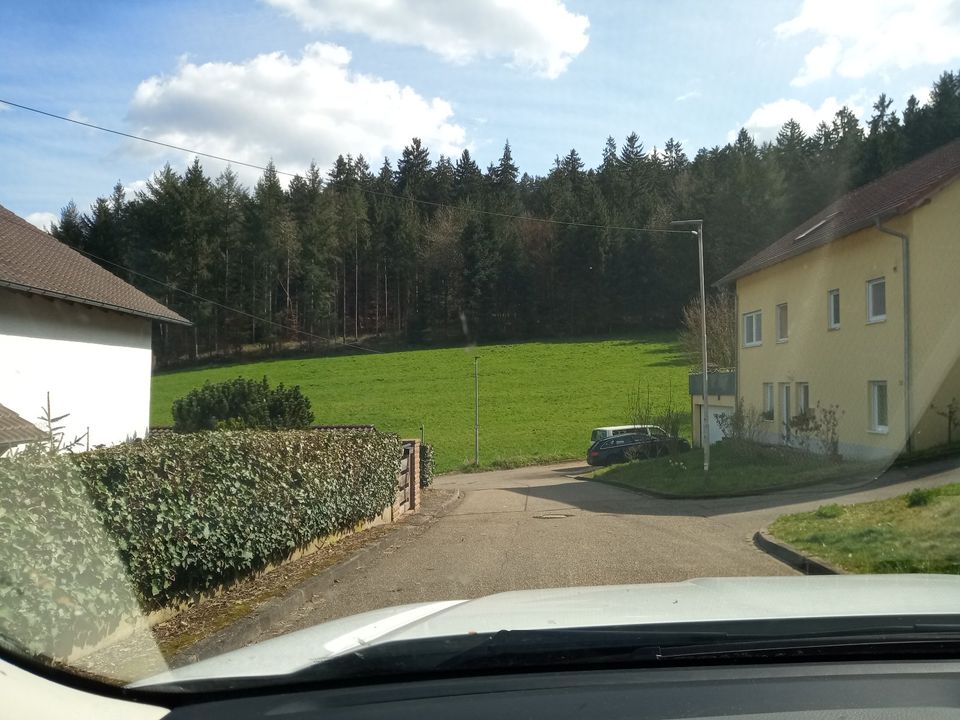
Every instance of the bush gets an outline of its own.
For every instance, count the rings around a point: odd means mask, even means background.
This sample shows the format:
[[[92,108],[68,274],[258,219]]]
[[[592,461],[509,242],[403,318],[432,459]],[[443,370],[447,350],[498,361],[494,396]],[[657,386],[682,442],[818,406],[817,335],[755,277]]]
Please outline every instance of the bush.
[[[92,506],[81,478],[70,457],[43,452],[35,448],[12,458],[0,459],[0,632],[21,642],[29,652],[50,657],[65,657],[74,646],[95,642],[116,629],[122,618],[137,617],[139,608],[114,544],[104,532],[101,516]]]
[[[432,482],[435,466],[434,454],[432,445],[424,443],[420,445],[420,487],[424,488],[429,486]]]
[[[815,512],[816,517],[823,519],[834,519],[840,517],[844,511],[843,507],[835,503],[821,506]]]
[[[834,462],[838,462],[842,459],[839,449],[839,437],[838,433],[839,423],[844,413],[837,404],[824,407],[818,402],[815,408],[810,408],[790,419],[788,424],[794,444],[804,450],[815,450]]]
[[[309,400],[297,386],[288,388],[281,384],[272,390],[265,376],[261,382],[240,378],[215,384],[208,383],[191,391],[185,396],[174,401],[172,408],[175,430],[182,433],[221,429],[266,428],[272,429],[287,428],[307,428],[314,420]]]
[[[150,439],[73,456],[97,508],[102,514],[144,606],[149,609],[174,604],[288,557],[290,553],[318,538],[350,528],[377,515],[394,500],[401,448],[397,438],[375,432],[317,431],[226,431],[185,435],[157,435]]]
[[[936,494],[933,489],[925,488],[916,488],[906,495],[907,506],[911,508],[926,506],[932,502]]]

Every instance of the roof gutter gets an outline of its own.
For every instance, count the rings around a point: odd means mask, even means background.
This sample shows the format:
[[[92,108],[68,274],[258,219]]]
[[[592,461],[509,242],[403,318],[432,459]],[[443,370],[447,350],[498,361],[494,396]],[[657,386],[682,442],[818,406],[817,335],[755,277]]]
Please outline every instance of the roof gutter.
[[[175,318],[158,314],[143,311],[139,311],[113,304],[94,300],[83,297],[14,282],[0,280],[0,287],[29,294],[47,297],[103,309],[156,321],[187,326],[193,326],[192,322],[178,315]]]
[[[905,451],[912,451],[912,398],[911,375],[911,311],[909,235],[892,229],[883,225],[879,214],[875,219],[875,227],[879,232],[899,238],[901,242],[901,255],[903,298],[903,357],[904,381]]]

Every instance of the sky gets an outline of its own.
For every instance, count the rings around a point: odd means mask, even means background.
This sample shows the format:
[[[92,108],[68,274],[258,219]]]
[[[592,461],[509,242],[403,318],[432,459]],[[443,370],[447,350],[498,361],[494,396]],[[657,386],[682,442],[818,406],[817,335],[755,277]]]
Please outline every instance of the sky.
[[[0,7],[0,99],[257,166],[272,160],[281,171],[301,172],[314,160],[325,172],[339,154],[363,155],[375,171],[387,156],[393,163],[413,137],[421,138],[435,158],[468,149],[482,167],[497,161],[507,140],[522,172],[545,175],[558,157],[575,147],[589,167],[598,165],[608,135],[619,143],[635,131],[649,151],[675,137],[692,157],[699,148],[725,144],[744,126],[760,141],[772,139],[784,121],[794,118],[809,132],[845,105],[865,120],[877,95],[886,91],[899,111],[912,93],[925,102],[931,83],[944,71],[960,68],[960,0],[739,0],[723,3],[704,0],[270,0],[55,1],[7,2]],[[0,104],[0,204],[44,228],[70,199],[83,211],[120,181],[131,195],[167,162],[180,172],[194,157]],[[260,172],[235,166],[244,183],[252,187]],[[201,158],[206,171],[215,177],[227,164]]]

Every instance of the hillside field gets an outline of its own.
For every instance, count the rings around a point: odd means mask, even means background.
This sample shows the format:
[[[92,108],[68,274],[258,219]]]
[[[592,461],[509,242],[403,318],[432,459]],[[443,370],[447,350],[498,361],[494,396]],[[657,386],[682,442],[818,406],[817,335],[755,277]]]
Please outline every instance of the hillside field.
[[[686,414],[685,434],[689,435],[689,400],[686,368],[671,333],[609,340],[538,342],[327,357],[276,360],[159,374],[153,378],[151,425],[172,425],[171,402],[207,381],[216,382],[239,376],[256,379],[267,376],[271,384],[299,385],[310,399],[318,424],[364,423],[406,437],[418,437],[423,423],[425,439],[436,448],[438,472],[445,472],[472,463],[474,447],[474,356],[480,357],[480,465],[490,467],[584,457],[592,427],[629,423],[630,396],[638,384],[656,407],[665,406],[672,395],[673,406]]]

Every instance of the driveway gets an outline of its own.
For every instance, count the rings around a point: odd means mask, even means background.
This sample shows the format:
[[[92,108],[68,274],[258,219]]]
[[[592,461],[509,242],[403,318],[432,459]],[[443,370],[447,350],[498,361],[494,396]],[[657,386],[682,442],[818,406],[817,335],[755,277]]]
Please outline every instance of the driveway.
[[[796,572],[753,546],[752,534],[783,513],[815,508],[829,502],[852,503],[896,495],[917,487],[960,480],[960,471],[954,469],[915,480],[902,472],[864,486],[834,485],[763,496],[714,500],[673,500],[652,497],[576,477],[590,469],[579,462],[559,465],[440,477],[427,495],[422,515],[396,527],[378,547],[370,548],[331,576],[328,588],[279,626],[270,627],[260,639],[335,618],[392,605],[433,600],[471,598],[501,591],[571,586],[676,581],[703,576],[788,575]],[[441,511],[438,502],[460,496]]]

